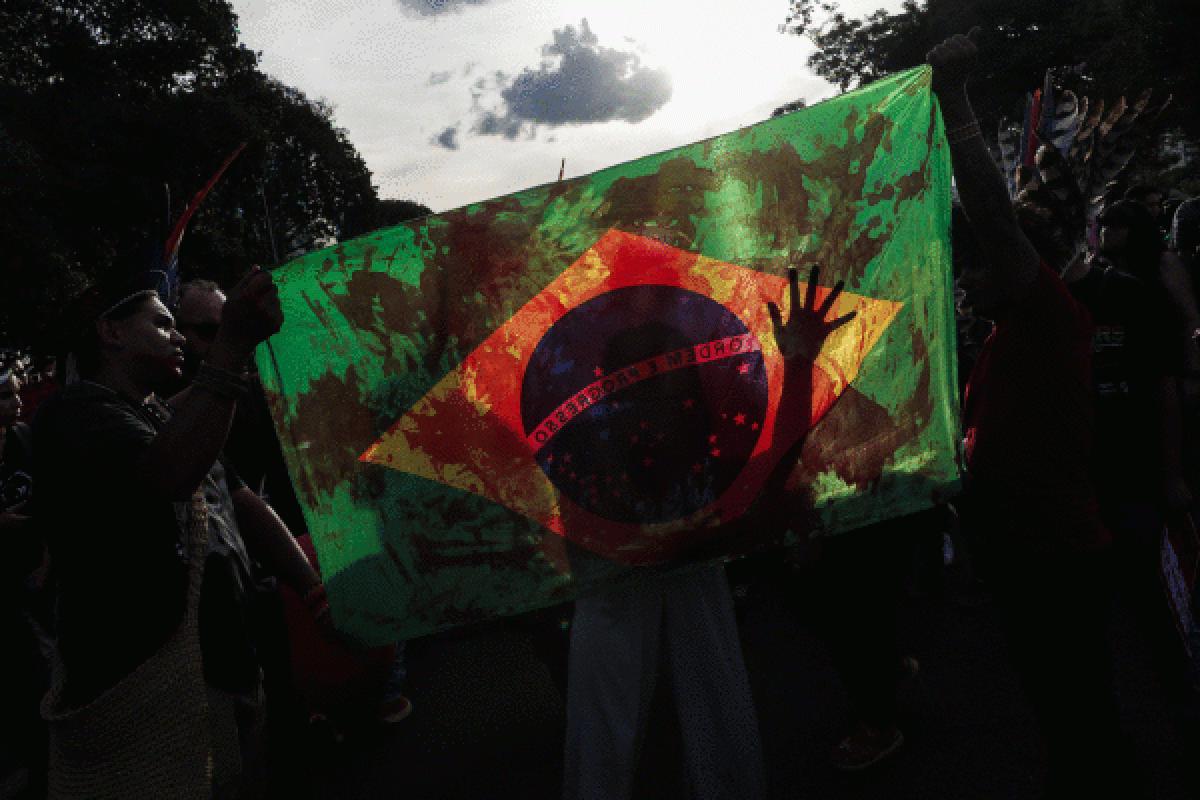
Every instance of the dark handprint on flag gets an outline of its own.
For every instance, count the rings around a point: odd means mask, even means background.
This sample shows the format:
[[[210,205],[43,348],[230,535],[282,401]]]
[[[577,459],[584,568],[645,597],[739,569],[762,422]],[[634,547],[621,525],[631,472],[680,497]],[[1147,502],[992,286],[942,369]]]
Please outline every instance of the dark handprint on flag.
[[[771,494],[780,495],[797,459],[795,446],[855,377],[862,359],[902,305],[811,285],[802,293],[794,271],[789,280],[678,250],[615,230],[607,235],[465,359],[360,458],[450,485],[505,505],[589,551],[625,564],[662,563],[695,551],[695,545],[725,536],[726,526]]]
[[[838,281],[818,308],[816,300],[820,267],[814,265],[811,270],[803,304],[800,300],[798,270],[789,267],[789,317],[785,324],[779,309],[774,303],[768,302],[767,309],[772,321],[774,337],[784,359],[784,383],[776,418],[776,430],[782,438],[792,438],[787,435],[789,430],[798,435],[808,429],[811,420],[813,381],[813,366],[829,335],[856,317],[856,312],[852,311],[834,320],[826,320],[844,287],[844,281]]]
[[[854,311],[832,320],[827,319],[844,287],[844,282],[838,281],[818,308],[816,301],[819,269],[815,264],[811,271],[803,304],[800,300],[798,271],[794,268],[789,269],[789,315],[786,323],[775,303],[768,302],[767,309],[772,321],[775,340],[784,358],[784,382],[774,421],[774,439],[771,447],[752,459],[746,470],[750,474],[767,474],[752,506],[740,517],[726,524],[714,516],[704,522],[712,543],[687,554],[690,560],[703,560],[723,554],[741,555],[780,538],[789,526],[795,526],[802,515],[802,509],[793,507],[796,499],[785,494],[784,486],[799,457],[807,432],[811,429],[815,362],[829,336],[854,318]]]
[[[844,281],[838,281],[818,309],[816,305],[819,267],[814,265],[811,270],[804,303],[800,304],[798,271],[793,267],[789,268],[790,313],[786,324],[782,319],[780,309],[772,302],[768,302],[767,308],[772,320],[775,340],[785,360],[789,362],[798,359],[814,363],[825,341],[831,334],[854,318],[857,312],[852,311],[832,321],[826,319],[844,288]]]
[[[783,486],[799,455],[804,436],[812,426],[812,408],[814,365],[826,341],[832,333],[852,320],[857,312],[851,311],[833,320],[826,320],[844,287],[844,281],[837,282],[818,308],[816,303],[819,267],[814,265],[811,270],[803,305],[800,300],[798,271],[789,267],[789,317],[785,324],[775,303],[768,303],[768,311],[772,320],[774,336],[784,358],[784,381],[775,421],[776,436],[782,447],[767,451],[779,458],[763,488],[763,493],[782,493]],[[784,449],[781,457],[778,449]]]

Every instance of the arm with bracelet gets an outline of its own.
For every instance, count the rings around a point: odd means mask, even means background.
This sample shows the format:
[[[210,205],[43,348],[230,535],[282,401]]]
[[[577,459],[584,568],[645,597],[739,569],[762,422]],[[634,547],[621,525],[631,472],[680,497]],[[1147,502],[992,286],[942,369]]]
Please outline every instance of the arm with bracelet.
[[[137,472],[148,485],[159,493],[176,500],[186,499],[198,487],[219,454],[228,436],[237,398],[248,388],[244,375],[244,367],[257,345],[278,330],[283,322],[276,288],[269,274],[256,268],[231,290],[213,346],[190,391],[180,397],[169,422],[142,453],[136,466]]]
[[[973,39],[979,32],[976,28],[968,35],[957,35],[936,46],[926,57],[933,69],[932,86],[940,107],[949,144],[956,187],[972,232],[980,245],[981,264],[964,272],[962,279],[964,289],[975,295],[974,309],[992,320],[1021,301],[1032,290],[1042,260],[1021,229],[1003,177],[986,146],[967,92],[967,81],[976,63],[979,54]]]

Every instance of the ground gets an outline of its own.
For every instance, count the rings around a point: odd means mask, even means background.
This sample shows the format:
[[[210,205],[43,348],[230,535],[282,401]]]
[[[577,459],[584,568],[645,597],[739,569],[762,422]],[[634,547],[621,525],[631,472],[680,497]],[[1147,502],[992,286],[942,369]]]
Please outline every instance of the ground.
[[[743,648],[758,711],[772,798],[1016,800],[1037,797],[1046,765],[1044,746],[1010,665],[985,589],[979,592],[961,558],[938,587],[906,592],[897,602],[897,633],[902,649],[920,662],[919,677],[900,690],[901,725],[906,742],[897,752],[870,769],[856,773],[840,773],[827,765],[827,754],[851,726],[847,699],[824,645],[799,626],[769,589],[743,612],[741,623]],[[564,701],[551,669],[536,657],[528,627],[501,622],[470,632],[453,633],[411,641],[408,652],[411,717],[388,728],[353,735],[341,746],[326,741],[308,748],[301,768],[303,790],[312,798],[529,799],[560,797]],[[1144,644],[1131,617],[1119,607],[1114,626],[1116,681],[1123,725],[1140,768],[1141,796],[1160,800],[1189,797],[1188,788],[1198,786],[1194,752],[1190,757],[1167,709]],[[653,703],[635,794],[638,800],[681,798],[682,747],[670,700],[661,682]]]

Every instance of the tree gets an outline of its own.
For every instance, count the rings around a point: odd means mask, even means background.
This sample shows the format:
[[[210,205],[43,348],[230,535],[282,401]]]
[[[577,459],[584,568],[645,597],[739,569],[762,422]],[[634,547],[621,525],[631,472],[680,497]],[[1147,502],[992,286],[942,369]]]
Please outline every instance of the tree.
[[[845,89],[924,62],[925,52],[949,36],[981,26],[981,70],[972,80],[972,96],[981,118],[993,130],[1001,117],[1020,118],[1026,93],[1041,86],[1046,68],[1086,63],[1090,95],[1112,99],[1151,87],[1175,95],[1163,124],[1193,131],[1200,129],[1200,98],[1193,89],[1200,80],[1200,62],[1194,56],[1194,4],[1180,0],[1061,0],[1055,3],[1030,0],[907,0],[895,15],[882,10],[861,19],[848,18],[829,0],[792,0],[783,31],[808,36],[817,47],[808,63],[817,73]]]
[[[372,229],[377,197],[368,169],[344,130],[333,123],[333,107],[324,102],[309,100],[302,92],[256,73],[236,86],[236,108],[245,115],[247,124],[237,134],[251,142],[245,162],[224,181],[224,222],[211,221],[212,232],[224,238],[224,246],[214,246],[213,256],[220,260],[238,262],[247,258],[260,263],[272,263]],[[199,229],[204,229],[204,222],[197,220]]]
[[[0,296],[0,331],[11,337],[11,342],[0,341],[0,345],[27,343],[29,333],[37,328],[35,314],[45,319],[51,309],[61,307],[86,284],[86,278],[73,268],[64,238],[64,232],[53,215],[44,212],[51,202],[44,187],[46,166],[36,151],[26,143],[15,139],[0,126],[0,174],[5,178],[0,183],[0,241],[4,242]],[[29,309],[30,315],[21,313],[22,308]]]
[[[775,118],[789,113],[806,108],[806,101],[802,98],[781,105],[771,112],[771,118]]]
[[[5,45],[0,51],[0,83],[32,89],[54,84],[79,92],[102,90],[107,94],[155,95],[203,85],[218,85],[233,75],[255,68],[256,56],[237,42],[236,15],[225,0],[8,0],[0,16],[0,34]]]
[[[236,17],[228,0],[5,0],[0,10],[0,229],[7,234],[0,299],[0,327],[36,340],[69,293],[115,270],[128,269],[127,254],[144,240],[161,240],[183,207],[241,141],[249,143],[193,219],[179,257],[185,277],[201,275],[228,283],[253,263],[270,264],[295,251],[312,249],[323,241],[357,235],[374,227],[377,199],[369,171],[344,130],[335,126],[332,107],[267,77],[257,69],[257,56],[237,41]]]
[[[395,226],[407,221],[431,215],[433,212],[425,205],[411,201],[396,199],[382,199],[378,202],[375,223],[375,228],[385,228]]]

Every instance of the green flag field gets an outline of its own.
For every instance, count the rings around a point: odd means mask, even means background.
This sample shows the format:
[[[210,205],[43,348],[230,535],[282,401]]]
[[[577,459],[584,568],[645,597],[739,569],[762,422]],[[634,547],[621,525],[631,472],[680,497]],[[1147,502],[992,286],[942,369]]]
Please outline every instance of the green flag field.
[[[699,143],[400,225],[304,256],[275,270],[286,321],[256,356],[293,482],[306,514],[338,627],[368,644],[381,644],[559,603],[652,574],[807,536],[832,535],[926,507],[958,482],[959,421],[949,240],[950,166],[941,120],[924,66],[788,115]],[[776,542],[725,534],[760,502],[764,480],[788,445],[778,412],[783,367],[765,307],[773,301],[787,314],[789,266],[807,280],[811,264],[820,265],[818,297],[845,281],[830,315],[856,314],[827,341],[813,369],[811,419],[802,421],[803,443],[786,479],[787,534]]]

